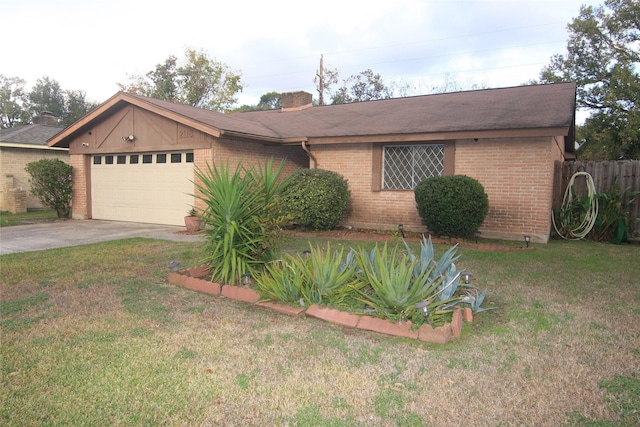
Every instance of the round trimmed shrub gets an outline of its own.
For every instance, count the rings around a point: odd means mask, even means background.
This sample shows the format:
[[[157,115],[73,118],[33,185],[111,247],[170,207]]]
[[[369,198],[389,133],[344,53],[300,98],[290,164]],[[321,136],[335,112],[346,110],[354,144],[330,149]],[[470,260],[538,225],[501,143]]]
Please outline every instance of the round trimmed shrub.
[[[295,222],[314,230],[329,230],[336,227],[346,210],[350,196],[347,180],[336,172],[319,169],[299,169],[291,175],[289,183],[282,192],[281,197],[285,211],[292,215]]]
[[[472,236],[483,222],[488,212],[488,197],[482,185],[475,179],[462,175],[454,175],[450,176],[438,176],[425,179],[417,185],[414,191],[418,211],[428,230],[438,236],[462,237]]]

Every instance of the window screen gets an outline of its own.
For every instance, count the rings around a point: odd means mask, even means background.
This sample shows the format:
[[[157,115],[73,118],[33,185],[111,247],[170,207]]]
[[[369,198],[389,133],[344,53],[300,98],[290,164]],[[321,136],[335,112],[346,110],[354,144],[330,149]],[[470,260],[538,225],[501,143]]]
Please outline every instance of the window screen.
[[[383,152],[383,189],[396,190],[413,190],[418,183],[427,178],[434,176],[441,176],[444,172],[444,145],[438,144],[430,145],[392,146],[385,146]]]

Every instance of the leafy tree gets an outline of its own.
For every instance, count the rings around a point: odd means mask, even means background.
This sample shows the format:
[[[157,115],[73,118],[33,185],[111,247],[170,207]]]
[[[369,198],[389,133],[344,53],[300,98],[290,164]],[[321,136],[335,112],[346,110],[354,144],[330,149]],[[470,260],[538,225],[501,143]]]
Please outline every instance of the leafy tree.
[[[97,106],[95,102],[87,100],[85,91],[76,90],[63,90],[57,81],[46,76],[38,80],[30,92],[24,91],[25,81],[17,77],[9,78],[0,75],[0,117],[2,128],[9,128],[29,124],[32,118],[39,115],[45,110],[58,117],[60,126],[67,126],[80,118]]]
[[[65,96],[64,92],[57,81],[46,76],[36,81],[36,83],[28,95],[30,103],[29,108],[32,116],[36,116],[45,111],[51,112],[55,116],[61,118],[65,112]]]
[[[157,64],[155,69],[143,76],[139,75],[129,76],[129,84],[118,84],[122,90],[169,101],[217,111],[230,111],[237,102],[237,94],[242,91],[241,75],[225,64],[209,57],[206,53],[187,48],[185,52],[185,61],[181,66],[175,56],[168,57],[164,63]]]
[[[281,109],[282,94],[278,92],[269,92],[261,96],[260,101],[257,105],[258,109],[264,110],[275,109]]]
[[[65,108],[60,125],[65,127],[73,123],[98,106],[99,104],[95,102],[87,100],[85,91],[80,90],[67,90],[65,93]]]
[[[393,95],[393,90],[390,86],[385,85],[380,74],[374,73],[370,68],[357,74],[351,76],[343,81],[343,85],[332,95],[332,104],[340,104],[391,98]]]
[[[58,159],[42,159],[27,164],[25,170],[31,175],[31,193],[40,199],[42,203],[56,210],[58,218],[69,218],[71,210],[72,188],[72,166]]]
[[[6,77],[0,74],[0,128],[4,129],[26,124],[30,123],[30,116],[27,109],[28,101],[28,97],[25,91],[25,81],[17,77]]]
[[[567,55],[554,55],[549,65],[543,69],[540,76],[542,82],[574,81],[578,84],[577,99],[578,107],[589,110],[592,114],[579,132],[582,138],[582,145],[579,150],[581,156],[604,159],[631,158],[640,158],[640,113],[638,106],[640,99],[640,3],[635,0],[606,0],[603,7],[582,6],[579,15],[568,26],[570,34],[567,46]]]
[[[261,96],[259,103],[255,105],[243,105],[233,111],[235,112],[262,111],[267,110],[280,109],[281,107],[282,94],[279,92],[269,92]]]

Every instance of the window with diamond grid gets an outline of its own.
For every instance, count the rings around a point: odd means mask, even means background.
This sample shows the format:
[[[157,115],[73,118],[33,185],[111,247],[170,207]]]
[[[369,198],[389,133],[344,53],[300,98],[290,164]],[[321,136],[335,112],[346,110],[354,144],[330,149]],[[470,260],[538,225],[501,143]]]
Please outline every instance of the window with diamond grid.
[[[441,176],[444,172],[444,145],[438,144],[433,144],[429,145],[393,146],[385,146],[383,152],[383,189],[394,190],[413,190],[418,183],[427,178],[434,176]]]

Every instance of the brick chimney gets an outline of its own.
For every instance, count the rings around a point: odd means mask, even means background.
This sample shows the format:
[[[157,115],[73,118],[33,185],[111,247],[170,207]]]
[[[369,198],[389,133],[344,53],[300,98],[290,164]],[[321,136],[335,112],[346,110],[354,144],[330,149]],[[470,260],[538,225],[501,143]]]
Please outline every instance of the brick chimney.
[[[312,106],[312,94],[302,91],[298,91],[296,92],[282,93],[281,103],[282,111],[291,111],[302,110],[308,108]]]
[[[39,116],[34,117],[32,120],[33,124],[38,124],[52,126],[59,126],[58,119],[53,113],[46,111],[42,111]]]

